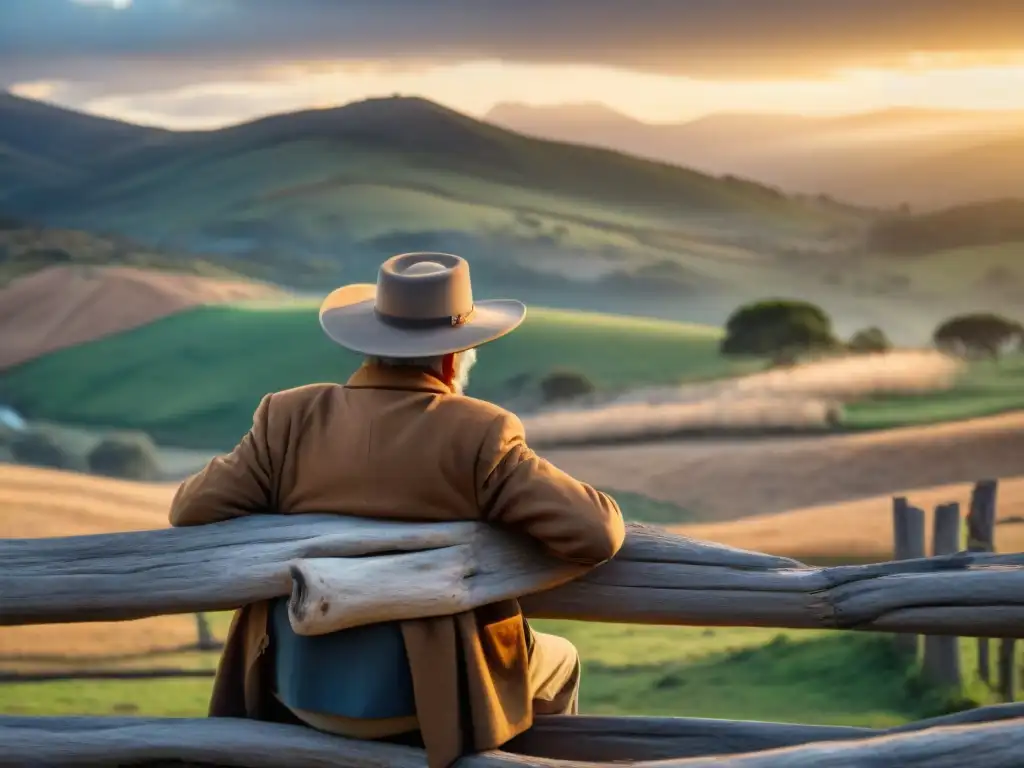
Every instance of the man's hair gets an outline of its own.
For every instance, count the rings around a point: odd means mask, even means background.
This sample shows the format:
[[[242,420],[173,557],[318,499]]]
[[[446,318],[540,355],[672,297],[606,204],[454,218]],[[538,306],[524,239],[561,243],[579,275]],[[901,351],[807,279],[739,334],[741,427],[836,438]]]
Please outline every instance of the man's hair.
[[[416,358],[393,358],[370,356],[366,358],[366,362],[372,365],[378,365],[392,367],[407,367],[424,368],[440,372],[442,368],[444,356],[414,357]]]
[[[443,362],[445,355],[433,356],[409,358],[393,358],[374,356],[367,356],[365,361],[369,364],[396,367],[411,367],[431,370],[439,374],[443,372]],[[476,349],[469,349],[456,354],[457,369],[455,385],[456,391],[460,393],[468,383],[470,371],[476,362]]]

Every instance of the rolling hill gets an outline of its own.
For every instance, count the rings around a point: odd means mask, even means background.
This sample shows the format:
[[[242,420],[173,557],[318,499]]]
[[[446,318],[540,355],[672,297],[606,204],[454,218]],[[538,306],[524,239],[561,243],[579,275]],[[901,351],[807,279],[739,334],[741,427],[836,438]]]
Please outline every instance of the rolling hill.
[[[57,351],[4,371],[0,397],[28,418],[92,427],[142,429],[165,445],[220,450],[231,447],[250,425],[254,407],[266,392],[319,381],[345,382],[360,360],[330,343],[317,326],[317,303],[297,300],[263,305],[205,306],[171,315],[133,330]],[[643,384],[670,384],[685,378],[704,378],[746,369],[749,365],[723,360],[718,354],[719,329],[661,321],[532,308],[521,330],[484,348],[469,393],[512,404],[519,398],[532,396],[538,380],[554,369],[570,369],[586,375],[599,389],[612,390]]]
[[[36,165],[20,165],[19,193],[5,201],[10,213],[54,226],[113,232],[173,251],[219,253],[274,266],[282,277],[320,288],[343,278],[370,279],[380,258],[405,250],[451,250],[473,256],[480,285],[538,287],[561,293],[673,296],[729,292],[753,279],[789,286],[795,275],[780,275],[774,257],[790,250],[830,251],[857,238],[863,213],[837,206],[790,198],[767,186],[734,178],[723,179],[606,150],[530,138],[473,119],[420,98],[395,98],[361,101],[343,107],[275,116],[214,131],[142,133],[109,121],[87,124],[98,132],[109,129],[116,153],[98,149],[96,161],[60,174],[46,174],[38,164],[69,169],[65,154],[52,152],[54,131],[39,131],[40,141],[20,140],[16,148]],[[79,114],[30,102],[32,126],[44,119],[58,125],[83,119]],[[12,125],[27,119],[16,110],[9,110]]]
[[[356,102],[342,107],[278,115],[214,131],[152,131],[7,96],[3,145],[31,162],[18,164],[18,193],[6,199],[6,213],[35,220],[43,228],[100,231],[130,237],[158,254],[160,268],[179,258],[191,272],[206,264],[321,294],[343,282],[373,280],[381,259],[406,250],[443,250],[469,257],[479,295],[513,294],[532,304],[720,324],[739,303],[772,295],[816,301],[827,308],[843,335],[869,325],[882,326],[897,343],[919,343],[949,314],[985,306],[1009,312],[1017,299],[975,281],[948,286],[924,258],[910,265],[872,247],[866,240],[879,214],[820,200],[797,197],[734,176],[721,178],[612,151],[527,137],[468,117],[423,99],[394,97]],[[795,118],[757,120],[727,116],[689,127],[707,140],[731,141],[758,125],[759,140],[745,144],[754,149],[784,140],[799,149],[817,134]],[[911,134],[929,121],[953,119],[948,115],[897,112],[832,121],[829,137]],[[58,147],[61,127],[82,123],[82,145],[73,155]],[[0,242],[0,273],[8,270]]]
[[[0,204],[32,190],[53,189],[82,180],[90,175],[90,169],[122,151],[149,141],[158,141],[166,132],[72,111],[0,91]]]
[[[237,260],[229,261],[225,256],[217,254],[200,255],[168,251],[143,245],[122,236],[42,226],[13,217],[0,215],[0,289],[10,281],[37,271],[55,267],[134,267],[220,278],[235,279],[245,276],[258,279],[266,276],[267,270],[258,263]]]
[[[532,107],[520,104],[499,104],[488,113],[486,120],[531,135],[610,148],[653,159],[680,164],[717,174],[736,174],[795,192],[832,195],[860,205],[936,207],[1009,196],[1024,196],[1024,111],[966,111],[901,108],[832,117],[811,117],[764,114],[715,114],[679,124],[647,124],[594,104]]]
[[[281,299],[287,296],[272,286],[249,280],[229,280],[130,267],[109,266],[90,268],[61,265],[36,271],[0,288],[0,372],[54,352],[142,326],[169,315],[205,305]]]

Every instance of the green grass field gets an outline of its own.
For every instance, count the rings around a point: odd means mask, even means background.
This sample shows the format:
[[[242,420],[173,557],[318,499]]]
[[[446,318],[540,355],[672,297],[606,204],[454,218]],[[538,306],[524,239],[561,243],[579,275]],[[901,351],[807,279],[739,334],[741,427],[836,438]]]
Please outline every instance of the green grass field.
[[[32,419],[100,429],[134,429],[146,431],[161,445],[219,450],[230,448],[249,426],[255,405],[265,393],[313,382],[344,382],[359,363],[358,358],[328,342],[318,326],[315,302],[293,302],[204,307],[171,316],[135,330],[60,351],[5,372],[0,397]],[[483,348],[468,394],[514,406],[536,401],[536,382],[549,372],[560,369],[581,372],[601,391],[614,392],[638,386],[663,385],[725,377],[763,368],[764,362],[727,360],[718,354],[719,330],[712,327],[641,318],[548,309],[531,309],[521,330]],[[1024,355],[1013,354],[997,362],[972,362],[952,389],[918,395],[869,397],[847,404],[844,429],[882,429],[987,416],[1024,408]]]
[[[780,632],[775,630],[675,628],[537,621],[534,628],[563,635],[574,641],[584,661],[580,711],[589,714],[688,716],[886,727],[938,714],[950,708],[952,699],[924,685],[913,668],[880,636],[822,632]],[[203,716],[212,683],[211,678],[145,681],[79,681],[7,684],[0,686],[0,714],[134,714],[160,716]],[[153,657],[148,666],[214,669],[217,653]],[[132,667],[147,666],[145,661],[135,659]]]
[[[845,426],[851,429],[878,429],[901,425],[922,425],[987,416],[1024,409],[1024,354],[1014,354],[997,362],[986,361],[970,363],[964,374],[951,390],[911,396],[890,396],[867,399],[846,406]]]
[[[250,425],[253,411],[264,393],[312,382],[344,382],[358,364],[357,358],[330,343],[319,328],[315,303],[299,302],[278,305],[206,307],[165,318],[142,328],[57,352],[5,372],[0,396],[31,418],[85,426],[143,429],[164,445],[221,449],[232,446]],[[469,393],[487,399],[507,399],[553,369],[570,369],[585,374],[599,389],[614,390],[642,384],[662,384],[727,375],[757,364],[728,362],[718,355],[718,329],[663,321],[532,308],[521,330],[483,348]]]

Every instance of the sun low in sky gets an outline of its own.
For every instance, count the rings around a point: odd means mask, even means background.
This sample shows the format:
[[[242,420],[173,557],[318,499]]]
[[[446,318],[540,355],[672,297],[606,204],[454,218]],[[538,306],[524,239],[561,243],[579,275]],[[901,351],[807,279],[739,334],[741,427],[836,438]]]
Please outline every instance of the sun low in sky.
[[[542,105],[595,102],[646,122],[677,122],[719,112],[814,114],[856,113],[898,106],[980,110],[1024,109],[1024,4],[995,0],[859,0],[630,0],[581,0],[498,2],[494,0],[348,0],[5,0],[0,6],[0,77],[12,92],[135,122],[183,128],[215,127],[277,112],[338,105],[366,97],[398,93],[425,97],[470,114],[482,115],[500,101]]]

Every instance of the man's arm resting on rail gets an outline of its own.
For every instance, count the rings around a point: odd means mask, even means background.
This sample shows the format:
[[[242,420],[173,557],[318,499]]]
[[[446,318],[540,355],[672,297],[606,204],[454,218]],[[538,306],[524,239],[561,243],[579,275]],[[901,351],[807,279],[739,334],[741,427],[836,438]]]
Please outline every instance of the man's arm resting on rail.
[[[263,398],[254,414],[252,427],[232,451],[211,460],[203,470],[185,480],[179,488],[172,502],[169,517],[171,525],[176,527],[206,524],[269,510],[272,502],[272,472],[271,453],[267,438],[271,394]]]
[[[486,521],[521,531],[540,541],[550,553],[562,559],[585,565],[596,565],[612,558],[621,547],[625,536],[623,519],[617,503],[609,496],[575,479],[536,454],[527,446],[522,422],[512,414],[502,414],[492,423],[479,457],[477,472],[478,499]]]

